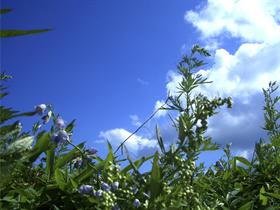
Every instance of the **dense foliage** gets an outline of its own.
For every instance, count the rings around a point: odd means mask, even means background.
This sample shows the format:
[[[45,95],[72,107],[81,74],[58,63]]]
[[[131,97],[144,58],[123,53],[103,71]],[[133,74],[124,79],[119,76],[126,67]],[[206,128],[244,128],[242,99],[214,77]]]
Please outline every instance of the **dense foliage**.
[[[170,118],[178,133],[178,139],[176,143],[167,147],[166,142],[161,136],[159,128],[156,129],[159,149],[154,155],[133,160],[128,156],[117,156],[108,142],[108,153],[105,159],[101,158],[95,149],[84,147],[85,142],[74,145],[71,138],[75,120],[66,125],[62,117],[54,112],[51,106],[43,104],[37,105],[33,111],[21,113],[12,108],[1,105],[0,110],[0,202],[0,209],[107,209],[111,210],[146,209],[156,210],[207,209],[239,210],[260,209],[274,210],[280,209],[280,113],[277,109],[280,97],[274,95],[278,87],[275,82],[269,84],[268,88],[263,90],[264,96],[264,115],[265,123],[264,128],[268,134],[268,139],[262,139],[256,144],[253,157],[248,161],[245,157],[232,156],[229,143],[224,149],[225,155],[210,168],[206,168],[201,164],[196,164],[199,155],[205,151],[219,149],[218,145],[212,142],[211,138],[205,135],[208,127],[208,119],[217,113],[218,108],[225,105],[230,109],[232,105],[232,98],[209,98],[201,94],[194,94],[199,86],[210,82],[199,74],[193,72],[204,65],[203,57],[210,56],[209,52],[196,45],[192,48],[190,55],[184,56],[177,66],[179,71],[183,78],[178,87],[178,95],[168,97],[166,109],[177,112],[175,119]],[[29,131],[23,129],[20,120],[25,117],[41,118]],[[2,103],[3,98],[8,95],[4,83],[11,77],[1,72],[0,98]],[[5,37],[40,32],[44,31],[17,32],[1,31],[1,36]],[[139,171],[144,162],[152,160],[152,166],[150,171],[143,173]],[[128,161],[127,167],[119,167],[122,161]],[[1,10],[2,15],[10,10]]]
[[[193,70],[205,64],[201,57],[210,55],[207,51],[197,45],[192,48],[191,54],[183,57],[182,61],[178,64],[178,69],[183,78],[178,87],[178,96],[169,96],[165,109],[177,111],[179,115],[172,121],[178,132],[177,143],[166,148],[158,127],[156,131],[160,150],[152,156],[133,161],[128,155],[124,160],[117,157],[108,142],[108,154],[104,160],[99,157],[96,150],[91,148],[85,148],[84,143],[73,145],[71,137],[74,126],[74,120],[66,126],[62,117],[54,113],[50,105],[41,104],[35,107],[34,111],[22,113],[1,105],[0,152],[1,169],[0,182],[1,198],[0,209],[7,209],[170,209],[238,209],[242,210],[257,209],[280,209],[280,130],[279,121],[280,115],[276,107],[280,97],[273,95],[277,88],[276,82],[270,83],[268,89],[263,90],[265,98],[264,114],[265,120],[264,128],[268,133],[269,139],[260,141],[256,144],[253,159],[249,161],[243,157],[232,156],[229,145],[224,148],[225,158],[221,158],[214,167],[204,168],[203,164],[196,165],[197,158],[203,151],[219,149],[219,146],[213,143],[210,137],[205,136],[208,118],[214,115],[219,107],[226,105],[229,109],[232,105],[231,98],[215,98],[211,99],[201,94],[193,94],[194,90],[201,85],[209,82],[199,74],[194,74]],[[21,117],[36,117],[42,114],[41,121],[37,122],[29,132],[23,132],[20,120],[12,120]],[[141,173],[139,169],[143,163],[152,159],[152,167],[149,172]],[[1,100],[7,95],[3,82],[11,77],[1,73]],[[130,163],[123,169],[118,165],[125,160]],[[46,125],[52,123],[48,132]]]

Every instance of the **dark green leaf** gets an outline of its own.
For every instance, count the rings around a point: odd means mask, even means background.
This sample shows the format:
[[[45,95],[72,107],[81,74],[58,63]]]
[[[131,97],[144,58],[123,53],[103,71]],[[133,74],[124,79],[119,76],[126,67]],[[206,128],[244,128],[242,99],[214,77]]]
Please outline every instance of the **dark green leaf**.
[[[6,9],[0,9],[0,14],[4,14],[8,13],[12,11],[12,9],[4,8]]]
[[[56,169],[55,172],[55,178],[56,182],[61,190],[65,190],[65,189],[67,185],[66,181],[64,177],[64,175],[61,169]]]
[[[73,149],[73,150],[62,156],[58,158],[56,162],[56,166],[54,167],[59,168],[60,168],[64,166],[66,164],[70,162],[80,154],[80,151],[76,148]],[[84,147],[84,142],[80,144],[77,147],[81,149]]]
[[[239,210],[251,210],[253,206],[254,201],[250,201],[248,202],[240,207],[240,208],[237,209]]]
[[[237,156],[233,157],[240,162],[244,164],[249,167],[252,167],[251,163],[245,158],[243,157]]]
[[[2,38],[13,37],[17,36],[28,35],[40,33],[49,31],[52,29],[41,29],[37,30],[0,30],[0,37]]]
[[[50,144],[50,137],[49,133],[44,132],[39,135],[38,135],[36,143],[33,148],[32,150],[27,157],[32,162],[36,160],[43,152],[46,152]]]
[[[160,168],[158,164],[159,155],[157,151],[154,156],[153,164],[151,173],[150,188],[151,194],[151,198],[155,198],[160,194],[162,189],[161,188],[161,173]]]

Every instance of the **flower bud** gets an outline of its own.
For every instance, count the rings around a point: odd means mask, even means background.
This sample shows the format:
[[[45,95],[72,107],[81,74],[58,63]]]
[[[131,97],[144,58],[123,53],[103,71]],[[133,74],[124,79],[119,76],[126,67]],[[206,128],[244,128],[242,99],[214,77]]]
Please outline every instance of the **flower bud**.
[[[103,193],[104,192],[100,189],[97,191],[96,191],[94,195],[98,198],[102,197]]]
[[[134,207],[138,208],[138,206],[139,208],[141,204],[139,200],[137,199],[135,199],[133,203]]]
[[[85,194],[91,194],[93,191],[93,187],[90,185],[81,185],[78,190],[80,192],[78,193]]]
[[[96,154],[98,151],[97,150],[93,148],[90,148],[86,150],[92,155]]]
[[[224,168],[220,161],[217,161],[216,163],[216,167],[220,168],[218,169],[220,170],[224,170]]]
[[[42,115],[46,109],[48,107],[44,104],[39,104],[41,105],[37,105],[35,108],[35,112],[39,114],[40,115]]]
[[[101,182],[101,188],[105,191],[107,192],[110,191],[111,187],[106,183],[105,182]]]
[[[63,129],[65,126],[65,121],[60,117],[58,117],[55,123],[56,128],[59,129]]]
[[[119,182],[118,181],[114,181],[116,182],[112,183],[112,188],[113,190],[117,190],[119,187]]]
[[[46,115],[42,117],[43,122],[44,124],[48,123],[51,117],[52,112],[50,110]]]
[[[63,143],[67,141],[69,141],[69,137],[66,131],[65,130],[61,130],[57,132],[52,135],[51,140],[52,141],[56,143]]]

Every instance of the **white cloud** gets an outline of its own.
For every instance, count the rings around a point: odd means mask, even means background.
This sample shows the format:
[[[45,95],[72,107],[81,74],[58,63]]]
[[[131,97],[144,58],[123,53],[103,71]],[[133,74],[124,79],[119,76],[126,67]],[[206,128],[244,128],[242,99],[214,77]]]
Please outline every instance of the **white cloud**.
[[[214,65],[209,69],[198,72],[208,77],[213,83],[203,87],[200,89],[205,93],[214,94],[218,93],[224,96],[229,96],[242,98],[244,103],[245,103],[251,95],[261,92],[263,88],[267,87],[268,83],[275,80],[280,81],[280,43],[274,46],[262,44],[246,44],[242,44],[234,54],[231,54],[224,49],[217,49],[214,56]]]
[[[280,41],[280,28],[279,24],[280,4],[280,0],[208,0],[206,7],[197,12],[193,11],[188,11],[185,16],[185,19],[193,24],[202,34],[202,38],[210,38],[229,33],[233,37],[240,38],[245,41],[252,42],[257,42],[274,43]]]
[[[154,109],[154,111],[158,111],[157,112],[155,116],[157,118],[159,118],[167,115],[168,111],[169,110],[158,109],[161,108],[165,103],[165,101],[161,100],[157,100],[159,101],[156,101]]]
[[[157,146],[157,140],[151,139],[146,138],[135,134],[128,139],[125,144],[126,148],[128,149],[129,153],[131,153],[134,155],[138,155],[142,152],[145,153],[150,150],[155,150]],[[105,141],[107,140],[115,147],[119,146],[127,137],[131,135],[131,132],[128,131],[122,128],[116,128],[109,130],[100,132],[99,137],[100,138]]]
[[[132,121],[132,125],[139,127],[142,123],[141,123],[139,118],[138,115],[131,115],[129,116]]]
[[[213,97],[218,95],[223,97],[232,96],[234,105],[232,110],[223,109],[218,115],[210,119],[208,133],[217,143],[233,142],[233,147],[238,148],[248,148],[252,147],[254,142],[265,136],[264,131],[260,128],[263,124],[263,100],[262,89],[268,86],[269,81],[276,81],[280,82],[280,25],[279,21],[280,13],[280,0],[267,1],[263,0],[208,0],[206,6],[198,11],[188,11],[185,16],[185,19],[190,22],[201,32],[202,38],[206,40],[206,44],[209,48],[214,49],[214,58],[212,67],[200,70],[197,74],[201,74],[213,82],[197,89],[196,93],[201,92],[209,97]],[[177,87],[182,78],[178,73],[171,71],[168,74],[169,81],[166,87],[168,92],[174,95],[177,95]],[[239,46],[235,52],[231,53],[226,49],[222,48],[223,43],[218,43],[222,36],[227,36],[229,42],[231,38],[238,38],[242,40]]]
[[[138,82],[142,85],[146,86],[149,85],[149,82],[144,80],[140,78],[137,78],[137,82]]]
[[[240,156],[245,158],[249,160],[252,158],[253,152],[252,150],[239,150],[237,151],[236,152],[236,156]]]
[[[197,89],[195,93],[200,92],[210,97],[213,97],[218,95],[223,97],[232,96],[234,103],[233,110],[222,109],[220,113],[209,120],[209,128],[207,135],[213,137],[213,140],[221,144],[229,142],[233,143],[233,149],[242,156],[248,156],[254,144],[260,137],[264,137],[264,131],[260,128],[263,124],[263,114],[262,109],[263,103],[262,88],[267,87],[269,81],[280,81],[280,0],[208,0],[204,8],[198,7],[198,11],[187,11],[184,18],[189,22],[201,33],[201,37],[205,42],[207,48],[213,50],[213,64],[210,68],[201,70],[197,73],[209,78],[213,83],[204,86]],[[156,140],[137,135],[133,135],[126,143],[128,150],[135,154],[139,154],[143,151],[154,151],[158,145]],[[122,128],[117,128],[100,133],[99,137],[103,139],[107,139],[113,144],[117,146],[132,133]],[[173,71],[169,71],[167,75],[168,81],[166,86],[167,94],[177,95],[177,87],[182,78],[179,74]],[[176,141],[177,135],[170,122],[161,125],[161,132],[166,143]],[[226,37],[226,41],[230,42],[237,39],[239,42],[235,52],[223,48],[224,37]],[[163,119],[167,113],[166,111],[159,111],[155,117]],[[139,120],[137,115],[130,116],[134,125],[139,124]],[[162,105],[164,101],[158,100],[155,104],[154,111]],[[139,83],[144,83],[138,78]]]

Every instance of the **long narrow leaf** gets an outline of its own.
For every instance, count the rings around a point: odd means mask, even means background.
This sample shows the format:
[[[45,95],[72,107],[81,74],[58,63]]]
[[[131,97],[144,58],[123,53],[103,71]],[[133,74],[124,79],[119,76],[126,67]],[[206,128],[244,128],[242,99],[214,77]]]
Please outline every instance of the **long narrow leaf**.
[[[0,37],[3,38],[13,37],[17,36],[28,35],[35,34],[39,33],[46,32],[50,31],[52,29],[41,29],[37,30],[0,30]]]

